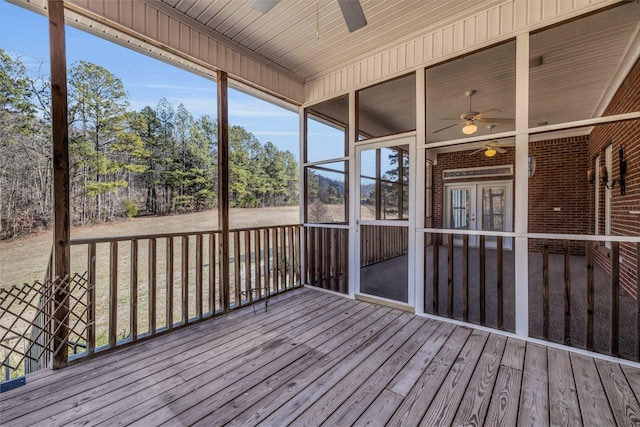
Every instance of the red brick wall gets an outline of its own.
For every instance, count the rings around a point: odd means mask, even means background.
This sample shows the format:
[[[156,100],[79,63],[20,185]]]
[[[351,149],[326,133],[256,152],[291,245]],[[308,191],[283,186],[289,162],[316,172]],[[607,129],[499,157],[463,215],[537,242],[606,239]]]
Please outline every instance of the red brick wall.
[[[627,163],[626,188],[625,195],[621,195],[618,183],[611,192],[611,231],[613,235],[630,236],[640,236],[640,216],[628,212],[640,210],[640,120],[623,122],[596,126],[591,133],[589,151],[591,168],[595,167],[595,157],[600,155],[600,164],[605,165],[605,150],[608,145],[612,144],[612,171],[609,171],[610,179],[618,179],[620,175],[619,160],[619,148],[622,146]],[[635,65],[616,93],[603,115],[610,115],[640,111],[640,59]],[[622,262],[620,266],[621,286],[634,296],[637,292],[636,249],[636,244],[620,244],[620,255]],[[610,252],[605,246],[599,246],[596,251],[596,260],[604,268],[610,271]],[[605,226],[604,204],[605,190],[601,187],[599,202],[599,231],[603,235]],[[594,219],[595,191],[590,193],[591,229],[595,229]]]
[[[535,159],[536,164],[535,173],[529,180],[529,213],[528,232],[533,233],[590,234],[589,221],[589,196],[591,186],[587,179],[587,172],[589,165],[589,136],[581,136],[534,142],[529,143],[529,155]],[[583,244],[571,243],[571,252],[575,254],[584,254]],[[558,241],[552,241],[549,248],[555,252],[562,251],[562,244]],[[541,250],[541,241],[531,240],[529,249],[535,251]]]

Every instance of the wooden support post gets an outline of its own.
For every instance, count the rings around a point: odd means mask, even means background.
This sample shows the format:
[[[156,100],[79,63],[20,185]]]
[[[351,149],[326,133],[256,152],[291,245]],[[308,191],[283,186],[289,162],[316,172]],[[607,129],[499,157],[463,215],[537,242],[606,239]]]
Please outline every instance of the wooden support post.
[[[217,76],[218,123],[218,221],[219,227],[222,232],[220,266],[222,282],[221,284],[222,308],[224,312],[228,312],[230,307],[229,264],[229,194],[228,190],[229,174],[228,160],[229,148],[228,119],[228,89],[227,85],[228,81],[226,72],[218,71]]]
[[[70,209],[69,176],[68,128],[67,84],[64,9],[63,1],[56,0],[48,0],[50,47],[52,121],[53,152],[52,154],[53,166],[54,234],[54,268],[53,277],[64,278],[70,274]],[[68,328],[68,301],[65,297],[65,289],[59,289],[54,297],[55,340],[59,345],[53,359],[53,369],[58,369],[67,366],[68,360],[67,356],[68,352],[67,336]]]

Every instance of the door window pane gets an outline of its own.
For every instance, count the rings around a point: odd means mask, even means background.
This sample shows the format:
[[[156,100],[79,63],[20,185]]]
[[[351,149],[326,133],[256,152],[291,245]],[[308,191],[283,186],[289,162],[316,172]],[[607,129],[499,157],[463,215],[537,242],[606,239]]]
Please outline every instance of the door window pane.
[[[376,149],[363,150],[360,156],[361,162],[360,169],[361,188],[360,195],[360,217],[364,220],[407,220],[409,213],[409,188],[408,184],[409,158],[405,148],[400,147],[384,147]]]
[[[469,230],[470,189],[451,189],[450,196],[450,210],[451,214],[450,221],[450,228],[455,229],[462,229]]]
[[[504,187],[491,187],[482,189],[482,230],[489,231],[504,231],[505,190]]]

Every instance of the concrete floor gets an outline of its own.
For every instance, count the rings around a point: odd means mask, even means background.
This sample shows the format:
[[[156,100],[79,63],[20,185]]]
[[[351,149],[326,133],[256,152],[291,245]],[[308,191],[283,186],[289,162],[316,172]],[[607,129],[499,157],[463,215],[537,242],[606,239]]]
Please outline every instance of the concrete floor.
[[[402,302],[408,302],[407,255],[361,268],[361,292]],[[571,345],[580,348],[586,348],[587,289],[585,256],[570,256],[571,297],[570,301],[571,317]],[[594,294],[595,300],[594,323],[594,349],[598,352],[609,353],[610,329],[610,298],[611,294],[610,275],[596,265],[594,271]],[[562,254],[549,254],[550,310],[550,341],[562,343],[564,327],[564,262]],[[542,254],[531,252],[529,256],[529,330],[531,336],[541,338],[543,334],[542,288]],[[636,300],[621,289],[620,294],[619,331],[619,350],[622,357],[635,359]],[[503,255],[503,329],[510,331],[515,331],[515,264],[513,251],[504,250]],[[487,249],[486,254],[486,325],[497,327],[496,251]],[[469,322],[479,324],[479,249],[469,248]],[[453,296],[453,317],[462,321],[462,248],[456,247],[454,251]],[[446,316],[447,300],[447,247],[441,246],[439,254],[439,310],[437,314]],[[425,310],[433,313],[433,268],[432,247],[427,252]]]

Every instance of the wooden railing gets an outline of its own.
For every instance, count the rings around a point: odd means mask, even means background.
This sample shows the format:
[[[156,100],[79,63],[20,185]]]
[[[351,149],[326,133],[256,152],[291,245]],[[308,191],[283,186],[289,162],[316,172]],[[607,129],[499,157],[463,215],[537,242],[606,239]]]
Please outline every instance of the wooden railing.
[[[638,278],[640,274],[640,245],[637,238],[586,236],[563,236],[569,238],[553,238],[548,235],[529,234],[527,239],[529,245],[526,288],[528,296],[528,309],[526,315],[530,337],[640,362],[640,300],[638,296]],[[427,313],[489,327],[515,332],[515,317],[524,318],[516,313],[515,286],[515,260],[514,251],[507,249],[505,243],[510,233],[492,236],[487,233],[455,233],[451,230],[431,230],[425,234],[424,309]]]
[[[278,293],[300,286],[300,225],[288,225],[235,229],[229,231],[229,278],[222,277],[221,231],[210,231],[79,239],[72,239],[72,271],[86,271],[92,287],[88,296],[89,312],[87,354],[133,341],[260,301]]]
[[[305,262],[306,270],[305,275],[307,284],[317,287],[343,293],[348,293],[349,257],[348,246],[349,237],[347,228],[337,228],[306,226],[304,230],[305,236]]]
[[[476,245],[470,246],[471,235],[465,234],[459,236],[460,242],[454,241],[454,234],[443,231],[425,234],[424,269],[425,296],[424,311],[428,313],[503,330],[514,331],[514,307],[513,296],[514,288],[513,275],[505,276],[505,264],[510,263],[513,272],[513,257],[511,252],[503,250],[504,236],[495,236],[491,246],[487,243],[487,235],[473,236],[478,239]]]
[[[546,340],[627,359],[640,361],[640,301],[637,296],[638,277],[640,277],[640,243],[603,240],[592,238],[572,239],[529,239],[530,247],[540,246],[540,251],[530,252],[529,304],[530,308],[530,335]]]
[[[404,226],[389,226],[367,225],[361,225],[359,230],[360,234],[360,267],[365,267],[373,264],[391,259],[408,253],[408,227]]]

